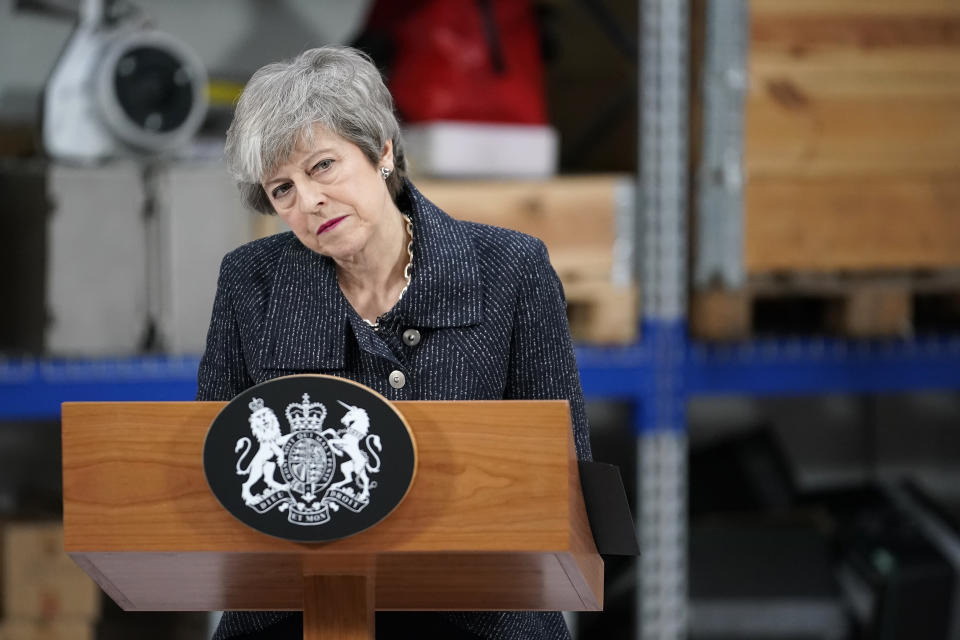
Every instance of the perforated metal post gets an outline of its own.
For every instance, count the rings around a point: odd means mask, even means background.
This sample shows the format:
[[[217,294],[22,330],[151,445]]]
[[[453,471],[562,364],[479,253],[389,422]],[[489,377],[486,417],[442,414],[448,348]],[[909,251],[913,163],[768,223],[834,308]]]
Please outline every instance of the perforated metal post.
[[[688,59],[688,4],[686,0],[642,0],[640,11],[641,58],[640,63],[640,129],[641,213],[644,226],[642,276],[645,313],[646,317],[667,320],[682,319],[686,312],[685,283],[686,279],[687,137],[688,109],[687,71]]]
[[[640,0],[640,155],[641,185],[640,206],[643,229],[641,276],[643,289],[644,341],[653,348],[654,372],[652,383],[641,401],[643,410],[638,413],[638,525],[643,553],[638,563],[637,638],[679,640],[686,637],[686,465],[684,362],[686,347],[686,223],[689,17],[687,0]]]
[[[696,234],[697,248],[694,254],[694,284],[699,287],[720,284],[729,288],[741,288],[745,279],[743,259],[743,139],[744,97],[747,86],[747,55],[749,39],[749,10],[746,0],[726,0],[705,3],[705,39],[702,82],[703,98],[702,154],[696,176],[697,217]]]

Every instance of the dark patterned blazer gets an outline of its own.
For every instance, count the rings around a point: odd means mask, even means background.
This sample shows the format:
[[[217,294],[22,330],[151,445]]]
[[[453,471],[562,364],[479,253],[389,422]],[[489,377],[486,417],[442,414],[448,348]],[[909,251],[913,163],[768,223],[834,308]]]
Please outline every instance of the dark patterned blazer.
[[[205,350],[199,367],[198,400],[229,400],[254,384],[293,373],[324,373],[348,378],[369,386],[391,400],[567,399],[570,403],[576,449],[580,459],[592,458],[580,382],[566,317],[562,288],[541,240],[516,232],[450,218],[408,183],[397,204],[413,223],[414,253],[410,287],[398,304],[381,318],[377,331],[366,325],[339,289],[333,260],[304,247],[291,231],[251,242],[229,253],[223,260]],[[451,612],[437,614],[456,626],[486,639],[564,639],[570,637],[560,613],[510,612],[502,613]],[[296,614],[288,612],[226,613],[213,639],[218,640],[255,632]],[[397,371],[403,373],[403,385],[392,386],[388,378]]]

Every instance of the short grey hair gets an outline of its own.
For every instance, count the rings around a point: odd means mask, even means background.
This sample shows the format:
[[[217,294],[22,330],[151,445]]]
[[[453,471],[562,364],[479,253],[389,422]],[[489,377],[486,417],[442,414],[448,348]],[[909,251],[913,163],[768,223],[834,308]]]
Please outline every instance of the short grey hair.
[[[260,183],[267,174],[286,161],[301,140],[311,142],[314,125],[319,125],[356,145],[376,167],[388,139],[393,141],[394,170],[386,182],[394,201],[402,190],[406,171],[406,161],[392,98],[379,71],[367,55],[353,48],[331,46],[307,50],[291,60],[266,65],[254,73],[239,98],[233,120],[227,132],[225,151],[227,170],[238,185],[244,204],[261,213],[276,213]]]

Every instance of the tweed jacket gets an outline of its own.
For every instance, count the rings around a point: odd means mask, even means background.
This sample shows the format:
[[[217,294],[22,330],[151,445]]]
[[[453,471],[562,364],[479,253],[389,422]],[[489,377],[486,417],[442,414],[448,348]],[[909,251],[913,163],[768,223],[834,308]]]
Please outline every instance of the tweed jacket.
[[[453,219],[426,199],[408,182],[397,203],[413,224],[413,261],[410,287],[398,303],[380,319],[377,331],[364,323],[339,289],[333,261],[305,247],[290,231],[245,244],[223,258],[205,351],[200,365],[197,400],[228,400],[254,384],[292,373],[326,373],[355,380],[394,400],[568,399],[570,403],[576,449],[580,459],[591,459],[591,450],[578,371],[567,323],[562,288],[540,240],[517,232]],[[559,613],[479,613],[453,612],[439,614],[455,625],[486,639],[564,639],[570,636]],[[220,640],[260,630],[291,614],[282,612],[227,613],[213,638]],[[402,338],[407,329],[417,329],[421,339],[412,346]],[[389,383],[390,374],[397,371],[404,373],[405,383],[397,389]]]

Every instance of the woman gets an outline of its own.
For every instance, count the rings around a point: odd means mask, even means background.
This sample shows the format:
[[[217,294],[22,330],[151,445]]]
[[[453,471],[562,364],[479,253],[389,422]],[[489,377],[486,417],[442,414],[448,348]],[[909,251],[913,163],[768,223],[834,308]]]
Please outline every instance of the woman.
[[[199,400],[228,400],[253,384],[291,373],[320,372],[357,380],[393,400],[569,399],[578,457],[589,460],[591,454],[581,389],[567,324],[561,287],[541,241],[516,232],[452,219],[423,197],[406,178],[403,149],[390,95],[374,65],[360,52],[346,48],[327,47],[307,51],[292,61],[268,65],[253,75],[240,99],[227,138],[226,159],[246,204],[261,213],[279,215],[293,231],[248,243],[223,259],[206,348],[199,370]],[[378,637],[512,638],[569,638],[560,613],[449,613],[377,614]],[[227,613],[214,638],[294,638],[301,626],[300,615],[280,612]]]

